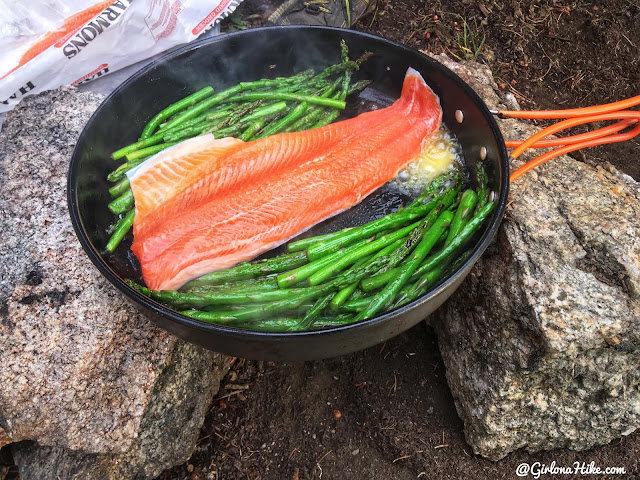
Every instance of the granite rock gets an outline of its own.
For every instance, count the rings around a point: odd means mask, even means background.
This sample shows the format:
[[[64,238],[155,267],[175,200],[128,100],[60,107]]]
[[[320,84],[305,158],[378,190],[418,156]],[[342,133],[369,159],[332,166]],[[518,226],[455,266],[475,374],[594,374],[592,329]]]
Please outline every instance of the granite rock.
[[[211,382],[211,375],[192,368],[199,363],[202,352],[178,340],[172,353],[171,365],[162,372],[155,385],[154,392],[141,423],[137,439],[127,452],[120,454],[89,454],[63,448],[38,446],[35,442],[22,442],[12,446],[13,457],[20,468],[21,479],[100,479],[108,480],[156,478],[164,469],[186,462],[194,450],[209,403],[201,401],[202,397],[210,399],[218,388],[218,382]],[[225,370],[229,364],[227,358],[217,354],[212,370]]]
[[[640,184],[609,165],[589,165],[564,156],[547,163],[512,184],[511,202],[497,237],[459,289],[430,320],[436,331],[457,409],[465,424],[465,437],[476,453],[495,460],[518,448],[534,451],[565,447],[581,451],[633,432],[640,424]],[[518,108],[514,97],[500,98],[488,68],[444,61],[474,88],[491,108]],[[500,124],[505,139],[523,138],[535,131],[528,122],[508,120]]]
[[[228,366],[227,358],[181,341],[152,324],[111,285],[99,273],[84,254],[71,226],[66,201],[66,180],[70,156],[81,129],[101,101],[102,97],[65,88],[28,98],[6,116],[0,136],[0,232],[0,444],[30,440],[16,446],[16,458],[30,466],[29,455],[49,456],[61,479],[72,469],[57,460],[61,458],[94,458],[104,472],[118,472],[112,476],[86,478],[152,478],[163,469],[186,460],[192,451],[206,410]],[[53,476],[30,475],[26,469],[21,478],[58,478]],[[118,466],[124,461],[131,465],[131,473]]]

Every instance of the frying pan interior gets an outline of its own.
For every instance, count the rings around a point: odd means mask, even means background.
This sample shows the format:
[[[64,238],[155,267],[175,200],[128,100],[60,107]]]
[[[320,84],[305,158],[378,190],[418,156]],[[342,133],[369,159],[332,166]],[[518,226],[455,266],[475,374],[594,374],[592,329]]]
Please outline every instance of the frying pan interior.
[[[294,26],[257,29],[231,34],[192,44],[164,57],[131,77],[103,102],[85,127],[76,146],[70,166],[68,191],[70,212],[76,233],[92,261],[109,280],[162,327],[186,340],[216,351],[246,358],[281,360],[324,358],[352,352],[381,342],[411,327],[433,311],[455,290],[494,235],[504,210],[508,185],[506,153],[501,135],[487,108],[469,87],[450,71],[419,52],[382,38],[342,29]],[[139,294],[124,283],[123,278],[141,279],[136,260],[127,249],[121,247],[116,255],[102,255],[101,250],[108,240],[107,228],[114,219],[106,207],[110,200],[106,176],[115,166],[109,155],[116,149],[133,142],[153,115],[171,103],[208,85],[218,91],[242,81],[287,76],[309,68],[319,69],[340,62],[340,39],[346,40],[352,59],[369,50],[373,55],[356,74],[355,80],[366,78],[373,81],[356,102],[360,106],[387,105],[399,97],[404,76],[408,67],[417,69],[440,98],[444,122],[459,140],[472,187],[477,164],[483,156],[490,187],[498,195],[498,208],[475,243],[471,257],[460,269],[425,296],[402,308],[355,325],[326,330],[297,333],[263,333],[218,326],[183,317]],[[392,206],[403,199],[382,199],[374,195],[360,206],[359,224],[365,222],[380,214],[380,205]],[[338,229],[355,220],[347,213],[317,227],[312,233]],[[346,116],[358,114],[357,107],[346,112]],[[462,122],[456,120],[456,110],[462,111]]]

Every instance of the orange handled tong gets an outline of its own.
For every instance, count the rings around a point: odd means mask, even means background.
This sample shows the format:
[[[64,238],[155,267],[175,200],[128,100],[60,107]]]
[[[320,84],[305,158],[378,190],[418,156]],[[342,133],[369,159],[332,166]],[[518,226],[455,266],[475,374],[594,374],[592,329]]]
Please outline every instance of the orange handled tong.
[[[569,152],[589,147],[628,140],[640,134],[640,110],[627,110],[640,104],[640,95],[624,100],[602,105],[564,110],[500,111],[492,110],[491,112],[501,118],[542,119],[566,119],[543,129],[538,133],[523,141],[505,141],[506,147],[515,149],[510,153],[510,161],[514,160],[528,148],[542,148],[557,147],[537,157],[523,165],[511,173],[510,180],[512,182],[530,170],[553,158]],[[551,139],[546,138],[563,130],[587,123],[618,120],[616,123],[585,133]]]

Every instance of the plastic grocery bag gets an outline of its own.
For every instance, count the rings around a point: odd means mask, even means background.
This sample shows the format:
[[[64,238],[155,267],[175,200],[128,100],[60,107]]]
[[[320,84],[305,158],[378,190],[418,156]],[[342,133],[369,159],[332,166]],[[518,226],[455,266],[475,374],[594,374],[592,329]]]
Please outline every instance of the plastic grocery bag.
[[[242,0],[35,0],[20,3],[15,0],[0,0],[0,10],[7,13],[0,20],[0,113],[10,110],[25,96],[65,85],[79,85],[193,40],[211,28],[218,22],[233,12]]]

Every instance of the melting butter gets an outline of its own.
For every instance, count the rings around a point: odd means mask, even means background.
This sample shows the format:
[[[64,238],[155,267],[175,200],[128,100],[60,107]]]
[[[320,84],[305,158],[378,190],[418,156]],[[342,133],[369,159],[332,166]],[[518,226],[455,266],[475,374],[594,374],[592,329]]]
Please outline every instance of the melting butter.
[[[462,167],[462,153],[457,139],[443,126],[424,146],[421,153],[402,171],[398,175],[394,180],[398,187],[410,194],[417,194],[430,182],[439,175],[448,170]]]

